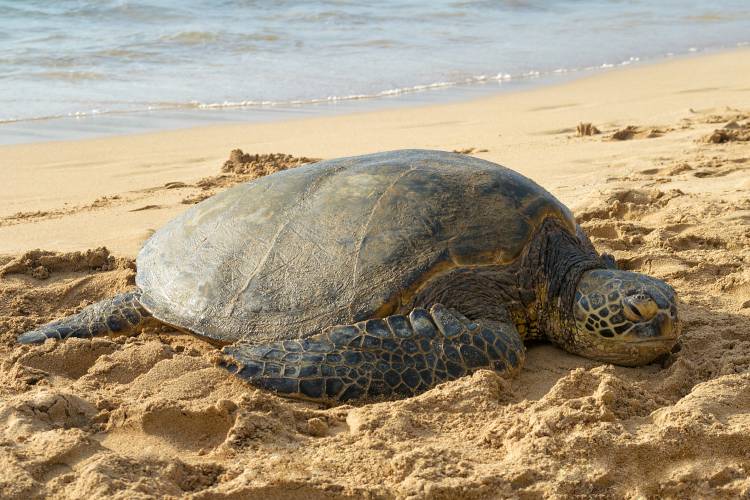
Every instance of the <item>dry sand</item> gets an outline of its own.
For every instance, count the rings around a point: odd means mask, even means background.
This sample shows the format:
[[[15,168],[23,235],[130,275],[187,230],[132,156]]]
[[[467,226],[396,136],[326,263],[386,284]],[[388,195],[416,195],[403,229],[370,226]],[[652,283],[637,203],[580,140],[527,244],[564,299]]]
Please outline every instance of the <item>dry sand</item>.
[[[189,495],[198,498],[297,498],[340,497],[465,498],[543,497],[750,497],[750,83],[750,51],[744,50],[605,73],[567,84],[473,102],[264,125],[241,125],[96,140],[3,147],[0,154],[5,181],[0,187],[0,393],[0,498],[142,498]],[[526,369],[511,382],[485,370],[407,400],[330,408],[283,399],[249,387],[215,366],[216,350],[198,338],[152,327],[139,336],[51,342],[35,347],[13,345],[16,334],[133,286],[135,252],[151,231],[201,197],[234,183],[308,160],[283,156],[240,157],[221,170],[231,149],[324,158],[400,147],[457,149],[513,167],[549,188],[573,209],[600,251],[613,252],[623,267],[667,279],[680,293],[685,324],[680,351],[668,367],[621,368],[585,360],[547,345],[530,346]]]

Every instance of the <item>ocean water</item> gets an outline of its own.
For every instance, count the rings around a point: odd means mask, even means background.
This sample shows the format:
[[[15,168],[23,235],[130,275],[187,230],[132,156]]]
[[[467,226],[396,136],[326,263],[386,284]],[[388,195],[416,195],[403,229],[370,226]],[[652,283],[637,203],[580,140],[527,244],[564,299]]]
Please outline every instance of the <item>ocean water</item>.
[[[382,0],[376,3],[339,0],[96,0],[0,0],[0,139],[2,143],[128,131],[142,127],[175,127],[187,123],[229,120],[274,119],[296,113],[313,114],[354,101],[367,101],[369,106],[405,101],[418,94],[421,101],[461,95],[458,89],[479,88],[492,91],[554,77],[695,52],[733,47],[750,42],[750,1],[746,0],[633,0]]]

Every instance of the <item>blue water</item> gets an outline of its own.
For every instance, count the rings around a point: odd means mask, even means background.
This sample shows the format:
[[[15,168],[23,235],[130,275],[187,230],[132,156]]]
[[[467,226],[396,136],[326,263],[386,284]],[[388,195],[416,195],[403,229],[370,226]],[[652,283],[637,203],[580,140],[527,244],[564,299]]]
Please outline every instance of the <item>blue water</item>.
[[[750,41],[750,0],[668,0],[656,1],[576,0],[507,0],[503,1],[385,0],[369,3],[340,0],[291,1],[251,0],[111,0],[89,1],[57,0],[0,0],[0,142],[21,124],[42,122],[45,130],[94,129],[106,122],[109,132],[118,132],[118,118],[125,128],[158,113],[171,117],[165,126],[178,126],[182,116],[216,118],[216,110],[241,108],[247,112],[232,115],[236,120],[274,108],[301,107],[359,99],[386,100],[398,95],[441,94],[440,89],[474,85],[495,88],[530,79],[651,60],[664,56],[741,45]]]

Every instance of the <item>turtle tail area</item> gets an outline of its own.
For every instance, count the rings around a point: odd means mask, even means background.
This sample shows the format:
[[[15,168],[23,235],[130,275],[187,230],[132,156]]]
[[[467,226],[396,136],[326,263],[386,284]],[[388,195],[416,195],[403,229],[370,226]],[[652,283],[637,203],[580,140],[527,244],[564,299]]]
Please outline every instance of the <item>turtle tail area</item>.
[[[42,343],[49,338],[62,340],[70,337],[89,338],[110,333],[127,333],[152,315],[140,304],[140,292],[135,291],[118,295],[110,299],[98,302],[87,307],[77,314],[44,325],[34,330],[23,333],[16,339],[21,344],[37,344]]]

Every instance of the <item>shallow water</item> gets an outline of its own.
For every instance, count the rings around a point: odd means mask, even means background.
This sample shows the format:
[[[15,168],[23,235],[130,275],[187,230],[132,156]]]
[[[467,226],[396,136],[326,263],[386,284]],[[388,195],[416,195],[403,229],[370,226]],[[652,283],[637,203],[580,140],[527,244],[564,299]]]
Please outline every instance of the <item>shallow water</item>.
[[[285,115],[264,109],[295,109],[297,113],[318,113],[322,104],[369,98],[386,98],[413,93],[442,94],[428,90],[478,85],[492,89],[544,77],[698,51],[735,46],[750,41],[750,4],[747,0],[632,2],[608,0],[508,0],[502,1],[386,0],[370,5],[342,0],[295,1],[117,0],[90,1],[0,0],[0,142],[24,141],[24,135],[15,133],[21,123],[30,137],[64,135],[75,129],[80,133],[115,133],[139,128],[142,122],[150,120],[159,128],[172,128],[186,121],[214,121],[228,118],[217,110],[243,108],[247,113],[231,113],[230,119],[277,119]],[[81,118],[111,114],[119,118],[81,122]]]

